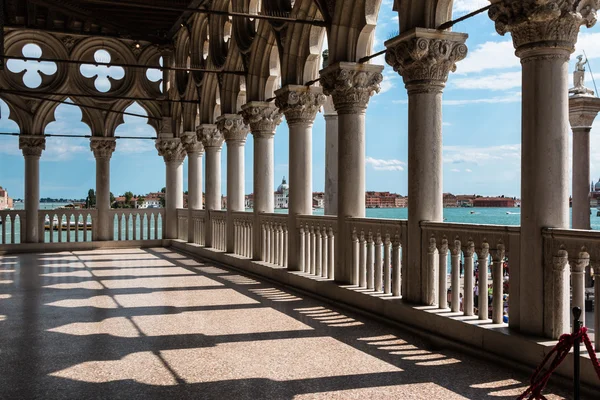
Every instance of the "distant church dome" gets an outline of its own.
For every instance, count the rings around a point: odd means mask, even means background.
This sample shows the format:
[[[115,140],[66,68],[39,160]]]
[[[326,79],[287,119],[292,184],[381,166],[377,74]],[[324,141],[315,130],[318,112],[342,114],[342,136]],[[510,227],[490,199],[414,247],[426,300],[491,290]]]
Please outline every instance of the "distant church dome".
[[[594,188],[595,190],[593,191],[600,192],[600,178],[599,181],[595,184]]]
[[[277,192],[281,193],[285,193],[289,191],[289,186],[287,183],[285,176],[284,176],[280,185],[277,190]],[[600,182],[599,183],[600,185]]]

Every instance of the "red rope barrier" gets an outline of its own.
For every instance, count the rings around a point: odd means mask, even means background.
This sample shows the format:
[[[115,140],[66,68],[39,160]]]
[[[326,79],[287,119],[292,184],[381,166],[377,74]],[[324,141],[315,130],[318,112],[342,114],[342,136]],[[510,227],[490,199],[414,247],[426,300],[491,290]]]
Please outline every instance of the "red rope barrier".
[[[531,400],[548,400],[541,393],[546,386],[552,374],[567,356],[573,346],[575,339],[578,338],[582,340],[586,347],[595,370],[600,380],[600,365],[588,335],[587,334],[587,328],[583,327],[577,332],[572,334],[562,334],[557,344],[546,356],[542,362],[534,372],[530,380],[530,387],[517,399],[520,400],[526,399]],[[549,367],[544,374],[540,374],[554,353],[555,355]]]

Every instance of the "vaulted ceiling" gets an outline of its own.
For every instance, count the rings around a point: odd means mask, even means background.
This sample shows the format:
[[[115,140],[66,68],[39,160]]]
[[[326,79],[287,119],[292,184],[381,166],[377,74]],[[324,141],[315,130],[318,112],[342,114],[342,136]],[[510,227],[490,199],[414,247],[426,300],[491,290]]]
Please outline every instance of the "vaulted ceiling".
[[[206,0],[0,0],[4,2],[4,21],[6,27],[39,29],[69,33],[91,34],[99,36],[114,36],[159,43],[168,42],[180,25],[189,15],[184,9],[190,7],[195,8],[203,4]]]

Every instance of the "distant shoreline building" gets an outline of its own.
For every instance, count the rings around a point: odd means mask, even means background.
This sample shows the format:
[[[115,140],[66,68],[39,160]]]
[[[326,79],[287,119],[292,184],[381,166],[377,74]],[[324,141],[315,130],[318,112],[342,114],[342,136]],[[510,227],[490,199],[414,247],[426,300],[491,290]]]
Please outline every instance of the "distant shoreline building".
[[[517,206],[517,202],[515,198],[505,197],[479,197],[473,200],[473,207],[482,207],[503,208],[509,208]]]
[[[285,176],[284,176],[280,185],[277,190],[274,194],[274,209],[288,209],[289,205],[289,186],[287,183]]]
[[[366,208],[403,208],[407,207],[407,198],[402,196],[398,194],[387,192],[379,192],[369,191],[365,193],[365,200]]]
[[[12,209],[14,205],[13,203],[13,199],[8,196],[8,191],[2,187],[0,185],[0,210],[8,209]]]

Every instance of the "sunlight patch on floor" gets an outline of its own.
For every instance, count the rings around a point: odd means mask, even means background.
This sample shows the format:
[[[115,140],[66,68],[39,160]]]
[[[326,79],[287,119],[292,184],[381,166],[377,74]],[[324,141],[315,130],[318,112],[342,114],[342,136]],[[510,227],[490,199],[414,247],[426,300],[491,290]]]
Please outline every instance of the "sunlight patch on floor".
[[[259,302],[239,293],[232,289],[206,289],[202,290],[161,291],[155,291],[151,293],[137,294],[129,294],[115,295],[114,298],[121,306],[126,308],[141,307],[197,307],[233,305],[236,304],[258,304]]]
[[[72,323],[47,330],[50,332],[60,333],[78,336],[95,335],[105,334],[117,337],[122,337],[129,338],[140,337],[139,332],[133,324],[126,317],[115,317],[105,319],[99,322]]]
[[[43,288],[48,289],[73,290],[71,289],[99,290],[103,290],[103,286],[99,283],[95,281],[84,281],[86,282],[71,283],[67,283],[53,284],[42,286]]]
[[[61,300],[46,304],[45,305],[49,306],[69,308],[87,307],[91,307],[103,309],[115,309],[119,307],[110,296],[102,295],[81,299],[69,299]]]
[[[293,400],[337,400],[358,399],[381,400],[399,399],[406,400],[427,400],[431,399],[456,400],[468,399],[450,390],[431,382],[423,382],[425,383],[404,384],[400,384],[392,386],[386,386],[350,389],[335,391],[316,393],[310,393],[294,396]]]
[[[132,380],[143,384],[161,386],[169,386],[178,384],[176,380],[156,355],[150,352],[140,352],[127,355],[120,360],[112,361],[92,361],[81,363],[65,369],[51,373],[50,376],[64,378],[78,381],[94,383],[102,383],[123,380]]]
[[[167,278],[159,277],[126,279],[108,280],[102,279],[101,282],[106,288],[111,289],[140,288],[152,289],[171,288],[187,288],[198,287],[221,286],[225,285],[206,277],[195,274],[191,276],[171,277]]]
[[[109,269],[93,270],[93,276],[104,278],[107,277],[119,277],[130,276],[134,277],[151,276],[158,276],[181,275],[195,276],[196,275],[183,268],[177,267],[140,268],[127,268],[121,269],[119,266],[114,269]]]
[[[73,271],[69,272],[65,271],[55,272],[51,272],[43,274],[40,274],[40,276],[47,277],[55,278],[62,277],[74,277],[91,278],[92,274],[88,271],[84,270],[79,270],[77,271]]]

